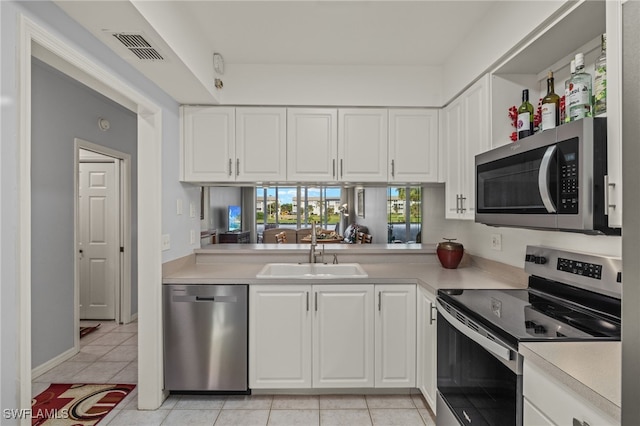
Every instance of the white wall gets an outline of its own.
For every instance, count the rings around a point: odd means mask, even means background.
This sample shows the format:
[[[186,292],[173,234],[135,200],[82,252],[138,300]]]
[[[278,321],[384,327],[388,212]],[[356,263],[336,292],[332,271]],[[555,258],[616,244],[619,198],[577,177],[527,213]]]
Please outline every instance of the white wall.
[[[570,1],[564,0],[558,0],[538,1],[525,0],[521,1],[497,1],[476,26],[476,30],[471,32],[469,37],[456,49],[443,67],[443,104],[447,103],[479,76],[487,71],[501,58],[513,49],[515,45],[529,36],[557,11]]]
[[[439,107],[443,104],[442,91],[442,73],[439,67],[350,66],[313,66],[237,64],[229,64],[223,78],[224,86],[219,97],[222,104],[233,105],[306,105],[333,106],[431,106]]]
[[[600,254],[621,257],[621,237],[613,236],[597,236],[580,234],[568,232],[546,231],[501,227],[492,227],[470,221],[448,220],[444,222],[444,229],[447,233],[447,238],[455,238],[464,245],[466,251],[473,255],[498,261],[518,267],[523,267],[526,245],[543,245],[562,249]],[[492,234],[500,234],[502,238],[502,251],[492,250],[490,243]]]

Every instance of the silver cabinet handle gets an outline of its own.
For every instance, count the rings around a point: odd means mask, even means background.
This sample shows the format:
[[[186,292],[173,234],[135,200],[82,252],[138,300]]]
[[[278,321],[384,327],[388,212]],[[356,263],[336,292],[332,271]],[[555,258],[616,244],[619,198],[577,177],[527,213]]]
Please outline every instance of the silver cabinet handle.
[[[395,161],[393,158],[391,161],[391,176],[394,177],[395,177]]]
[[[315,310],[317,313],[318,307],[318,296],[317,292],[314,293],[315,303]]]
[[[381,291],[379,291],[378,296],[378,310],[381,311]]]
[[[460,194],[456,194],[456,213],[460,213],[461,211],[460,207],[460,203],[461,195]]]
[[[236,176],[240,175],[239,174],[240,163],[240,159],[238,159],[240,158],[236,159]]]
[[[332,162],[332,177],[335,178],[336,178],[336,159],[333,159]]]
[[[431,301],[430,303],[430,308],[429,321],[429,325],[432,325],[435,320],[434,316],[433,315],[435,309],[437,311],[436,307]]]
[[[228,171],[228,176],[231,176],[232,174],[232,160],[233,159],[229,158]]]
[[[464,198],[462,193],[460,196],[460,206],[461,204],[460,212],[463,213],[467,210],[466,209],[464,206],[465,203],[463,202],[467,199],[466,198],[465,196]]]
[[[343,176],[343,159],[340,159],[340,178],[344,177]]]
[[[572,424],[574,426],[589,426],[589,424],[585,421],[581,421],[577,419],[574,416]]]
[[[306,309],[308,312],[310,307],[309,302],[309,292],[306,292]]]

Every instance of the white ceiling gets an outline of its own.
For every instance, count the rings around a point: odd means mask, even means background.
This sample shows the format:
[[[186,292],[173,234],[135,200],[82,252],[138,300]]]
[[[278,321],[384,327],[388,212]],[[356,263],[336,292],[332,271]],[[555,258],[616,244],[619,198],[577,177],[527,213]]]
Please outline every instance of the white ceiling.
[[[209,44],[224,56],[226,62],[242,64],[361,65],[442,65],[449,55],[470,32],[479,29],[472,24],[483,15],[493,2],[485,1],[188,1],[183,3],[193,26],[197,26]]]
[[[453,0],[445,1],[355,0],[329,1],[325,0],[255,1],[193,1],[189,0],[161,1],[83,1],[53,0],[68,14],[181,103],[209,103],[218,101],[209,70],[213,51],[221,53],[226,64],[297,65],[422,66],[442,66],[464,39],[481,29],[475,24],[487,14],[492,5],[500,1]],[[112,31],[143,32],[167,59],[161,64],[136,60],[111,35]]]

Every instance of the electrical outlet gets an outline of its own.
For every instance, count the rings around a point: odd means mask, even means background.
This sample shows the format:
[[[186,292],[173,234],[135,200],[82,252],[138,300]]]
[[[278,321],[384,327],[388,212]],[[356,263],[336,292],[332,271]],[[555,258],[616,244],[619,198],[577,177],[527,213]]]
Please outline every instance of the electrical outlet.
[[[491,248],[495,250],[500,251],[502,250],[501,241],[501,234],[491,234]]]
[[[176,202],[177,214],[178,215],[182,215],[183,213],[183,200],[179,198],[178,198]]]
[[[170,249],[170,235],[168,234],[163,234],[162,237],[162,250],[165,251]]]
[[[195,244],[195,239],[196,237],[194,229],[190,230],[190,244]]]

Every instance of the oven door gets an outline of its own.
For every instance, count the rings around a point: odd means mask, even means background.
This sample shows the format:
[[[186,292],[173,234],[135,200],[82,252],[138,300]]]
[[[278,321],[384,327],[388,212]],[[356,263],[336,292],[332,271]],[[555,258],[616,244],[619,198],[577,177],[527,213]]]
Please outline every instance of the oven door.
[[[436,424],[440,426],[461,425],[522,426],[522,358],[516,350],[454,308],[438,299],[437,362],[438,414]]]

